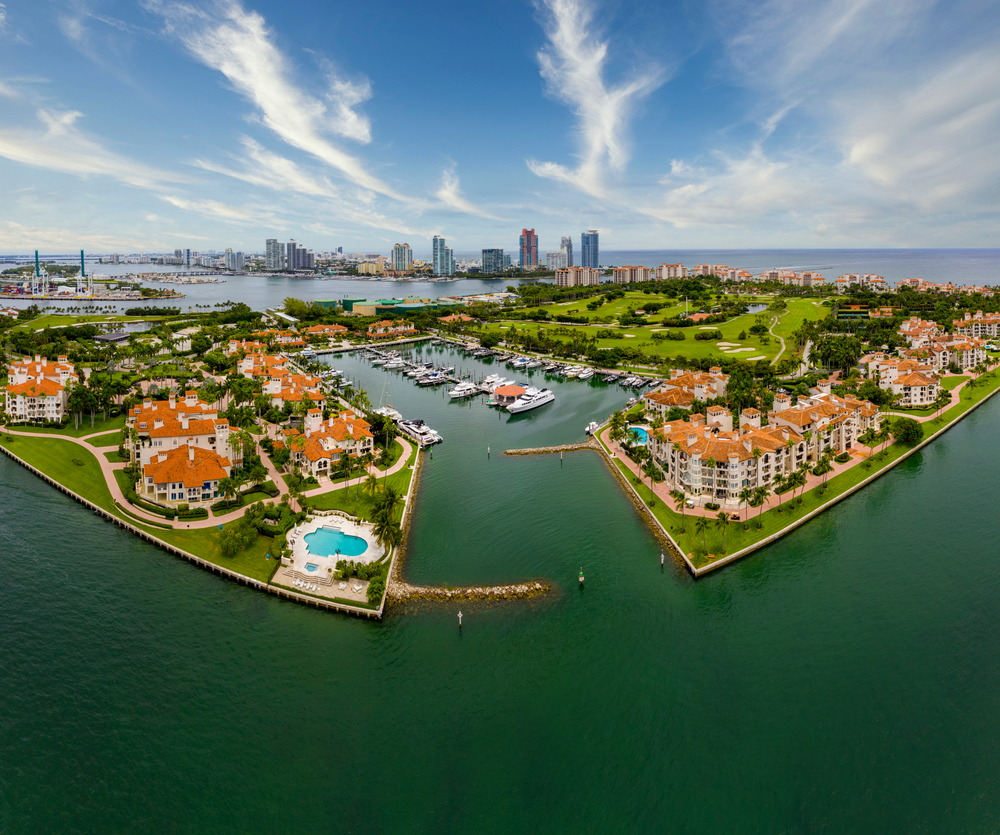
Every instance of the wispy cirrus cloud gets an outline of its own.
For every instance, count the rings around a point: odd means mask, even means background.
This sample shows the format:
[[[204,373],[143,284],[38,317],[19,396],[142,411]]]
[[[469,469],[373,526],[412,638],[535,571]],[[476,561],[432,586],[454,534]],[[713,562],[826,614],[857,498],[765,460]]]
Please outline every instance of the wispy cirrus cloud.
[[[465,198],[462,194],[456,165],[453,163],[442,172],[441,184],[435,195],[442,203],[460,212],[498,221],[500,218],[477,206]]]
[[[593,31],[594,10],[588,0],[546,0],[543,9],[548,44],[538,54],[540,69],[550,95],[570,107],[578,119],[576,129],[580,148],[578,164],[574,169],[558,163],[529,160],[528,166],[535,175],[565,182],[594,196],[603,196],[607,189],[607,173],[621,173],[629,159],[628,136],[629,120],[637,103],[665,81],[665,71],[657,65],[650,65],[629,79],[615,85],[606,79],[609,45]]]
[[[255,105],[260,122],[291,146],[312,155],[333,168],[355,185],[402,202],[416,202],[372,173],[360,158],[341,149],[330,139],[333,135],[363,143],[370,142],[371,130],[368,118],[356,110],[357,106],[371,96],[368,81],[352,81],[337,75],[327,67],[327,88],[320,96],[307,92],[294,81],[288,61],[277,45],[261,14],[244,9],[236,0],[224,0],[199,7],[167,0],[147,0],[146,7],[162,15],[168,30],[197,61],[223,74],[236,91]]]
[[[214,172],[258,186],[284,192],[291,190],[304,195],[330,198],[338,194],[338,189],[326,178],[307,172],[295,162],[267,149],[251,137],[243,136],[240,141],[244,151],[242,157],[237,157],[242,167],[238,169],[201,159],[195,160],[193,164],[205,170]]]
[[[83,114],[78,111],[60,111],[40,108],[36,113],[41,129],[0,127],[0,156],[22,163],[80,176],[107,176],[134,187],[158,190],[173,184],[190,181],[189,178],[145,164],[111,150],[78,128],[77,123]]]

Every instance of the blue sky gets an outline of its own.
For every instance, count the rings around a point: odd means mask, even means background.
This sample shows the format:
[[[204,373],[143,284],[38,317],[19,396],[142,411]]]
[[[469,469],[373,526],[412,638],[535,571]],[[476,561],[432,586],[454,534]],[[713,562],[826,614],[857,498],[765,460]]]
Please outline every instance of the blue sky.
[[[515,249],[521,227],[535,227],[542,251],[558,248],[559,237],[597,227],[603,250],[649,248],[998,246],[1000,182],[1000,6],[979,1],[881,0],[644,3],[567,0],[473,4],[451,0],[338,2],[27,2],[7,2],[0,7],[0,168],[6,198],[0,218],[0,252],[41,250],[140,251],[237,248],[261,252],[265,237],[292,238],[316,250],[383,251],[403,239],[425,254],[432,234],[443,234],[458,252],[493,246]]]

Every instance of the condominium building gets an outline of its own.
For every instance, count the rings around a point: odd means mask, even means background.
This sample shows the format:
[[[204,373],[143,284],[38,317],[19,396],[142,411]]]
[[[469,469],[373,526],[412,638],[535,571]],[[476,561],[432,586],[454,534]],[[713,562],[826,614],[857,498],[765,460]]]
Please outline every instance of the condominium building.
[[[454,267],[453,254],[451,248],[447,247],[445,238],[438,236],[434,236],[432,242],[432,250],[433,254],[432,269],[433,274],[437,276],[448,276],[454,274]]]
[[[197,447],[191,443],[158,453],[144,466],[137,487],[140,494],[148,500],[165,505],[204,505],[220,499],[219,483],[230,476],[232,465],[229,460],[211,450]]]
[[[281,270],[285,268],[284,246],[276,239],[267,239],[265,247],[265,268],[269,270]]]
[[[498,274],[504,272],[508,265],[505,261],[504,250],[498,248],[482,249],[481,272],[485,274]]]
[[[722,373],[721,368],[717,366],[711,368],[706,372],[688,372],[676,369],[672,370],[670,379],[662,383],[655,391],[647,393],[643,396],[643,404],[647,411],[664,416],[673,408],[690,409],[695,400],[703,402],[714,399],[725,397],[729,376]]]
[[[953,321],[953,332],[957,335],[978,338],[995,338],[1000,337],[1000,314],[996,313],[985,314],[980,310],[973,314],[966,312],[963,318]]]
[[[573,252],[573,245],[572,236],[563,236],[561,239],[561,249],[566,253],[566,267],[574,267]]]
[[[651,277],[651,271],[647,268],[643,266],[620,266],[613,268],[613,281],[617,284],[625,284],[649,281]]]
[[[14,360],[8,367],[8,383],[5,389],[5,409],[12,421],[44,422],[49,421],[61,421],[66,414],[69,387],[79,382],[79,377],[66,356],[59,356],[56,362],[51,362],[36,354],[33,359]]]
[[[345,410],[323,421],[322,409],[314,408],[307,411],[301,432],[296,429],[286,430],[284,434],[291,456],[291,462],[314,477],[330,474],[334,464],[346,455],[353,458],[374,452],[374,437],[367,422],[351,410]]]
[[[412,270],[413,264],[413,253],[412,249],[408,243],[396,243],[393,248],[391,261],[393,270],[399,272],[408,272]]]
[[[148,398],[130,410],[126,420],[127,426],[135,431],[132,447],[133,458],[144,467],[155,459],[157,455],[184,447],[211,451],[239,464],[243,457],[242,446],[238,443],[231,445],[231,428],[227,419],[219,418],[217,406],[202,402],[195,391],[187,391],[181,400],[171,393],[166,401],[158,401]]]
[[[550,270],[560,270],[568,267],[566,250],[561,249],[557,251],[551,251],[546,253],[546,267]]]
[[[687,268],[682,264],[664,264],[657,267],[655,273],[656,280],[662,281],[670,279],[683,278],[687,278]]]
[[[567,267],[567,268],[555,270],[555,284],[561,287],[584,286],[597,285],[601,283],[602,274],[599,270],[583,267]]]
[[[523,229],[519,239],[519,264],[522,269],[530,267],[533,268],[538,265],[538,240],[534,229]]]
[[[581,234],[581,266],[597,269],[600,265],[599,260],[599,234],[597,230],[589,230]]]

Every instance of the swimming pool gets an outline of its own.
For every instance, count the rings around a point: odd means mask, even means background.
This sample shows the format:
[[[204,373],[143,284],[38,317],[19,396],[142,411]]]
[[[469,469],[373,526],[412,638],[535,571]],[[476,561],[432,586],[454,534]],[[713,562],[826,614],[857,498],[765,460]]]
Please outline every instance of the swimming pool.
[[[335,528],[321,527],[315,531],[304,536],[304,541],[310,554],[323,557],[335,556],[339,550],[340,556],[349,557],[361,556],[368,548],[368,543],[362,538],[345,534]]]
[[[638,435],[639,439],[636,445],[645,446],[648,444],[648,434],[645,428],[637,426],[630,426],[629,428],[630,436],[633,432]]]

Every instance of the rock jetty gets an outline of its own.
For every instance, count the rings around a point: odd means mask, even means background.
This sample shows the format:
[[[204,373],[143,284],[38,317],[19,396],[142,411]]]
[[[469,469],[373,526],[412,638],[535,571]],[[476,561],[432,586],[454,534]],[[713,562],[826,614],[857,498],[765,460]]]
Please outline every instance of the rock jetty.
[[[588,449],[600,451],[599,443],[592,436],[588,441],[580,443],[545,447],[516,449],[504,451],[503,455],[526,455],[547,454]]]
[[[457,588],[417,586],[392,578],[387,586],[387,598],[396,601],[401,601],[418,599],[427,600],[506,600],[530,598],[548,593],[552,586],[546,581],[530,581],[525,583],[491,586]]]

